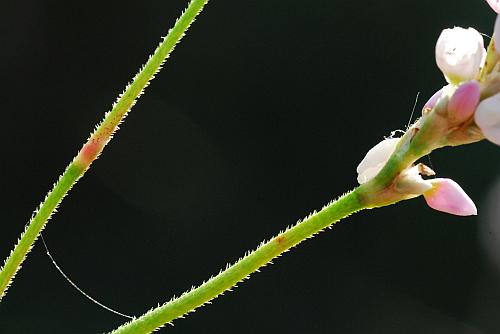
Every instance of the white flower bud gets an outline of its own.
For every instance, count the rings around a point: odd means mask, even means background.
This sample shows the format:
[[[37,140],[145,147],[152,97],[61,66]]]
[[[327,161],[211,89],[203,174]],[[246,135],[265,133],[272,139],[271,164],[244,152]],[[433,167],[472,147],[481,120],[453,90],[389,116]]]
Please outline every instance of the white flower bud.
[[[385,139],[369,150],[366,155],[357,168],[358,177],[357,178],[359,185],[367,182],[376,176],[388,161],[391,155],[395,150],[400,138],[389,138]]]
[[[488,98],[487,98],[480,102],[476,110],[474,117],[476,123],[481,130],[486,139],[500,146],[500,93],[493,96]]]
[[[482,36],[473,28],[464,29],[459,27],[454,27],[456,28],[443,30],[437,41],[435,50],[436,62],[438,66],[445,76],[448,82],[455,84],[465,81],[471,80],[476,78],[484,64],[486,53]]]

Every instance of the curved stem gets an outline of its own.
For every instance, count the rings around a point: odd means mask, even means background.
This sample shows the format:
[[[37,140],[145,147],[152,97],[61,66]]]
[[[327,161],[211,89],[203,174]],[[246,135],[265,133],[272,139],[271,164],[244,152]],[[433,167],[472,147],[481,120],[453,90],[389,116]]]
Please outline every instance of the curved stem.
[[[235,287],[237,283],[245,279],[252,273],[257,271],[279,255],[334,223],[347,216],[364,208],[358,198],[356,189],[326,206],[319,212],[311,215],[291,228],[259,246],[256,250],[247,255],[198,287],[154,309],[114,330],[111,334],[143,334],[150,333],[175,319],[183,316],[210,301],[229,289]]]
[[[163,63],[208,1],[209,0],[192,0],[186,9],[169,32],[156,49],[154,53],[126,89],[113,106],[112,110],[106,114],[104,119],[87,141],[74,159],[68,166],[40,206],[21,235],[19,240],[0,271],[0,301],[6,293],[7,289],[31,248],[53,213],[71,188],[85,172],[99,155],[129,111],[157,72],[161,69]]]

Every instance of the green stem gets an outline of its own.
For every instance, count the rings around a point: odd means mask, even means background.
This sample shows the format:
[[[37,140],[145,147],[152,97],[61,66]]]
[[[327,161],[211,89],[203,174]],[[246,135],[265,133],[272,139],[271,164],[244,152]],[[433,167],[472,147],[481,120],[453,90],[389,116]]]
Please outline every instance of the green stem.
[[[234,286],[284,252],[343,218],[364,208],[358,198],[356,189],[326,206],[319,212],[311,215],[291,228],[259,246],[256,250],[247,255],[231,266],[198,287],[154,309],[114,330],[111,334],[143,334],[150,333],[177,318],[181,317],[208,302]]]
[[[68,166],[47,196],[34,215],[0,271],[0,302],[3,297],[25,258],[53,213],[71,188],[86,171],[94,160],[98,157],[117,129],[119,124],[125,117],[154,76],[160,69],[165,60],[184,35],[186,31],[209,0],[192,0],[184,12],[176,22],[174,26],[162,41],[148,61],[125,90],[113,106],[112,110],[106,114],[105,118],[83,146],[76,157]]]

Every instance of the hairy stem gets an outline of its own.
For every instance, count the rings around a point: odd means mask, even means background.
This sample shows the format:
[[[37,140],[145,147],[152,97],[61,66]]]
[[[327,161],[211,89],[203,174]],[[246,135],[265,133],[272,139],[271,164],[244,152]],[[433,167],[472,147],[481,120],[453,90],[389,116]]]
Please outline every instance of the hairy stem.
[[[319,212],[311,215],[291,228],[259,246],[256,250],[247,255],[198,287],[154,309],[114,330],[111,334],[141,334],[150,333],[175,319],[183,316],[215,298],[224,292],[236,286],[237,283],[243,280],[281,254],[334,223],[351,214],[364,208],[359,200],[355,190],[326,206]]]
[[[146,63],[113,106],[112,110],[106,114],[104,119],[87,141],[74,159],[68,166],[33,216],[12,252],[5,262],[0,272],[0,302],[3,297],[25,258],[53,213],[71,188],[84,174],[91,164],[100,154],[120,124],[154,76],[160,69],[166,59],[208,1],[209,0],[192,0],[186,9]]]

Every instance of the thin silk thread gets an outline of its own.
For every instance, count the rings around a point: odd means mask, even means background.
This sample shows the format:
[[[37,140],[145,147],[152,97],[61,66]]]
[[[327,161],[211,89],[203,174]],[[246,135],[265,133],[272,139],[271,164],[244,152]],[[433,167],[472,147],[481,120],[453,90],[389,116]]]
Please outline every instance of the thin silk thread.
[[[418,91],[415,98],[411,114],[410,113],[410,117],[406,126],[406,131],[408,130],[411,124],[413,117],[418,101],[420,93],[420,91]]]
[[[42,233],[40,233],[40,236],[47,255],[56,269],[63,277],[67,282],[81,294],[93,303],[110,312],[128,319],[134,319],[136,317],[125,314],[105,305],[94,298],[84,291],[75,283],[70,279],[66,273],[62,270],[53,257],[50,252],[47,245]]]

